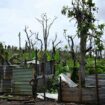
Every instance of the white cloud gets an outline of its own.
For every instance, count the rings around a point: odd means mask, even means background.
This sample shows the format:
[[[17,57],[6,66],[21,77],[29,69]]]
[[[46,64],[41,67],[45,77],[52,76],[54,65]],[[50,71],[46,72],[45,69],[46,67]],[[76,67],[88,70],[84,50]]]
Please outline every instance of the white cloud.
[[[60,40],[64,39],[63,34],[63,29],[67,29],[68,30],[68,34],[70,34],[70,35],[75,33],[74,27],[74,23],[69,23],[67,18],[61,14],[61,10],[64,4],[65,5],[70,5],[70,0],[1,0],[0,5],[0,37],[0,41],[4,41],[7,44],[14,45],[18,46],[18,32],[22,32],[22,42],[24,45],[24,39],[25,41],[26,37],[23,31],[25,25],[29,26],[34,32],[39,32],[41,36],[41,26],[35,19],[35,17],[40,18],[41,14],[43,13],[47,13],[48,17],[52,19],[51,20],[55,17],[53,16],[57,16],[58,18],[53,25],[51,29],[49,40],[53,37],[52,36],[54,37],[55,33],[59,33],[58,34],[59,41]],[[101,5],[104,4],[105,4],[105,1],[100,1],[104,3],[101,4],[99,0],[94,0],[97,2],[97,6],[99,6],[100,10],[99,15],[96,16],[104,22],[105,21],[104,16],[104,6]]]

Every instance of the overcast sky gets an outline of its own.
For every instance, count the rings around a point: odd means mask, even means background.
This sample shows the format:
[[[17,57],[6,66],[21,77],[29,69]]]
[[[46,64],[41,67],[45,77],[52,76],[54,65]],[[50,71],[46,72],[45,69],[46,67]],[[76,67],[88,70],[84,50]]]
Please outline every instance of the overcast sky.
[[[51,39],[54,38],[56,32],[58,35],[58,39],[60,40],[64,39],[63,34],[63,29],[67,29],[68,30],[68,34],[74,34],[75,32],[74,27],[76,26],[72,23],[69,23],[69,22],[65,15],[64,17],[61,13],[61,10],[64,5],[70,5],[70,1],[72,0],[0,0],[0,42],[2,42],[6,44],[7,45],[13,45],[18,46],[18,33],[21,32],[22,40],[22,46],[24,46],[24,40],[26,40],[26,36],[24,33],[24,29],[25,25],[30,27],[29,28],[34,32],[39,32],[40,37],[42,37],[41,26],[36,20],[35,17],[40,18],[41,14],[43,13],[47,13],[48,16],[52,21],[55,16],[58,17],[56,21],[54,23],[51,29],[50,33],[49,42],[51,42]],[[105,10],[104,12],[105,6],[105,0],[94,0],[96,3],[96,5],[99,9],[98,16],[97,14],[97,19],[101,21],[99,22],[105,22]]]

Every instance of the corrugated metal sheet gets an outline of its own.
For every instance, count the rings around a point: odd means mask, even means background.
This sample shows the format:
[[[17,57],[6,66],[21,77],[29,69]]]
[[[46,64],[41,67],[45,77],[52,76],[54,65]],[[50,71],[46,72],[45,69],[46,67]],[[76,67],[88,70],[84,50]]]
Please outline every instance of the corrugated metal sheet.
[[[4,79],[0,82],[2,82],[2,92],[4,93],[8,93],[8,94],[12,92],[12,87],[11,80],[9,79]]]
[[[3,66],[0,66],[0,81],[3,77]]]
[[[11,93],[12,87],[11,81],[12,77],[12,66],[5,65],[1,65],[0,68],[0,92]]]
[[[14,69],[13,70],[13,94],[27,95],[32,95],[32,88],[29,84],[29,82],[32,78],[33,73],[32,75],[32,69],[28,68],[16,68]]]
[[[0,66],[0,92],[2,92],[2,84],[3,72],[3,66]]]
[[[17,66],[13,66],[3,65],[1,66],[0,67],[0,92],[2,92],[10,94],[13,93],[11,94],[26,95],[32,95],[32,86],[29,85],[29,81],[33,78],[33,71],[35,71],[31,68],[24,68]],[[49,74],[51,74],[52,70],[51,72],[52,69],[51,68],[50,62],[47,62],[45,67],[47,68],[45,68],[46,72],[45,70],[46,75]],[[42,78],[38,80],[38,88],[39,92],[41,90],[43,90],[43,86],[44,86],[43,82],[43,78]],[[39,71],[41,72],[37,74],[43,75],[41,74],[43,74],[42,71],[43,67],[42,69],[40,64],[39,66],[37,66],[38,68],[38,73]],[[46,83],[47,81],[47,76],[46,78]]]

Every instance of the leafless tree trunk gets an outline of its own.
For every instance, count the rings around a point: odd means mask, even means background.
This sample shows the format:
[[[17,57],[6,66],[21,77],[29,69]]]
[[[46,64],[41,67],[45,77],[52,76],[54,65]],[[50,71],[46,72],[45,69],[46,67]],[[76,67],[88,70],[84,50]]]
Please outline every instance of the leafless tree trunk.
[[[18,35],[19,39],[19,49],[21,49],[21,35],[20,31]]]
[[[66,36],[66,30],[64,30],[64,35],[66,40],[67,40],[70,51],[71,56],[74,62],[74,68],[76,65],[76,56],[74,50],[74,42],[72,36],[68,36],[70,35]],[[70,43],[70,39],[71,41],[71,46]]]
[[[57,39],[57,33],[55,37],[56,38],[52,41],[53,51],[53,55],[55,55],[55,49],[61,42],[60,40],[59,42],[55,44],[55,43]]]
[[[40,34],[36,33],[36,38],[39,42],[40,40],[41,46],[40,48],[42,52],[43,49],[43,44],[42,40],[37,36]]]
[[[86,56],[85,58],[86,52],[86,37],[84,36],[82,36],[80,40],[80,69],[79,73],[80,71],[80,76],[82,84],[85,84],[85,63],[87,62],[85,60]]]
[[[42,25],[43,35],[44,42],[45,52],[47,49],[47,45],[49,34],[51,27],[56,19],[55,17],[52,22],[48,24],[49,20],[46,14],[43,14],[41,17],[41,19],[36,18],[37,21]]]
[[[32,42],[31,38],[33,34],[30,30],[30,37],[28,32],[27,29],[29,28],[25,26],[24,32],[25,31],[28,42],[29,48],[28,47],[29,53],[29,57],[31,60],[31,50],[34,44]]]
[[[59,42],[55,44],[55,43],[57,39],[57,33],[55,37],[55,38],[52,42],[53,52],[52,53],[53,61],[52,66],[53,64],[53,71],[54,69],[53,73],[55,74],[55,61],[54,57],[56,52],[56,48],[61,42],[60,40]]]
[[[44,68],[46,68],[47,57],[46,56],[47,46],[49,34],[51,27],[56,19],[55,17],[52,22],[49,24],[49,22],[48,24],[49,20],[46,14],[43,14],[41,17],[41,19],[36,18],[36,19],[42,26],[43,33],[44,47]],[[45,84],[46,80],[45,75],[45,69],[43,73],[44,74],[43,79],[44,77],[43,81]],[[44,99],[45,97],[45,93],[46,89],[44,89]],[[44,83],[44,87],[47,87],[45,85]],[[41,41],[41,45],[42,45],[42,41],[40,40]],[[39,40],[38,36],[37,39]]]

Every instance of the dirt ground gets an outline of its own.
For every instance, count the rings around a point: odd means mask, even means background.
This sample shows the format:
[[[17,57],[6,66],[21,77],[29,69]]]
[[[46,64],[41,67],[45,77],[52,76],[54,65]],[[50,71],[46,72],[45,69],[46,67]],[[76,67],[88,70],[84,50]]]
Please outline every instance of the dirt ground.
[[[21,102],[17,101],[11,101],[1,100],[0,103],[0,105],[78,105],[80,104],[70,103],[60,103],[48,101],[44,102],[35,102],[37,103],[31,102],[27,102],[19,101]]]
[[[45,101],[38,98],[35,100],[31,97],[29,96],[16,96],[6,95],[8,96],[4,95],[0,95],[0,105],[81,105],[83,104],[69,103],[58,103],[57,101],[53,100],[49,100]]]
[[[0,99],[0,105],[81,105],[83,104],[69,103],[59,103],[55,101],[43,101],[38,99],[35,101],[31,100],[25,101],[27,100],[12,100],[4,99]]]

